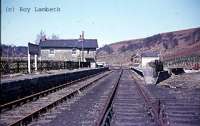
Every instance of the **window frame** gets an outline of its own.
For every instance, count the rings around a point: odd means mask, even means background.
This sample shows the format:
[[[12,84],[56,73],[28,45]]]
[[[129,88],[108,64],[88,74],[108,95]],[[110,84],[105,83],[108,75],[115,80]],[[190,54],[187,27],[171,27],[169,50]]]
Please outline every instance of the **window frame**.
[[[49,48],[49,54],[55,54],[55,49],[51,48],[50,50]]]
[[[77,50],[78,49],[74,48],[72,50],[72,55],[76,55],[77,54]]]

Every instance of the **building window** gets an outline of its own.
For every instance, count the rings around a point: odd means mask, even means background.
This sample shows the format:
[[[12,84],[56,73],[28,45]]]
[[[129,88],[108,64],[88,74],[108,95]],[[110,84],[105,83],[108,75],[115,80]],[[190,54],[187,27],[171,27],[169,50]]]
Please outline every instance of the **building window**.
[[[54,49],[50,49],[50,54],[54,54],[54,52],[55,54]]]
[[[74,47],[72,50],[72,54],[76,54],[76,49]]]

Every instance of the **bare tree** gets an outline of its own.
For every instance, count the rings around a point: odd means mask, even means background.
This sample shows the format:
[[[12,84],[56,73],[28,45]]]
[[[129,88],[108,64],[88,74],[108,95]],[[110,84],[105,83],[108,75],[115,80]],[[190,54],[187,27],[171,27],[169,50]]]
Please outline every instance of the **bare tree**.
[[[39,34],[37,34],[35,42],[35,44],[39,44],[40,41],[43,41],[47,39],[46,33],[42,30],[41,30]],[[59,38],[59,36],[53,33],[50,38],[49,36],[48,39],[58,40]]]
[[[59,36],[53,33],[51,37],[51,39],[56,40],[60,39],[59,38]]]
[[[46,39],[46,35],[44,31],[42,29],[39,34],[37,34],[35,42],[36,44],[40,44],[38,43],[42,40],[45,40]]]

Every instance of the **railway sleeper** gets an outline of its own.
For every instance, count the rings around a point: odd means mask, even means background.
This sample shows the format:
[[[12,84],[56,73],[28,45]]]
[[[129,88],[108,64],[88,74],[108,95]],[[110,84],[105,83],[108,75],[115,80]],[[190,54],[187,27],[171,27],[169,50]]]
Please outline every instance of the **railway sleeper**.
[[[44,113],[45,113],[50,110],[54,107],[58,105],[60,103],[61,103],[67,99],[70,99],[78,94],[78,90],[75,91],[70,94],[71,95],[65,96],[59,100],[43,108],[42,108],[39,110],[20,120],[13,124],[11,124],[11,126],[13,125],[17,126],[21,126],[29,124],[32,120],[39,117]]]
[[[20,99],[20,103],[18,102],[19,100],[13,101],[7,104],[8,105],[3,105],[3,107],[0,107],[0,112],[5,112],[5,111],[13,109],[15,107],[17,107],[31,101],[34,101],[40,98],[48,95],[49,94],[53,93],[57,91],[73,84],[74,83],[78,82],[82,80],[86,80],[88,78],[92,77],[101,73],[103,72],[98,73],[93,75],[91,75],[87,76],[73,81],[67,83],[59,86],[57,87],[53,87],[50,89],[43,91],[39,93],[33,94],[29,96],[25,97],[21,99],[20,98],[19,96],[17,99]]]
[[[157,113],[156,114],[152,107],[153,105],[150,106],[146,105],[145,106],[146,109],[145,110],[147,114],[150,118],[151,123],[152,122],[155,122],[156,120],[154,119],[158,119],[159,121],[165,123],[163,124],[167,124],[169,122],[167,118],[167,116],[165,110],[165,106],[163,103],[161,106],[161,103],[157,104],[154,103],[155,106],[153,107],[155,108]]]

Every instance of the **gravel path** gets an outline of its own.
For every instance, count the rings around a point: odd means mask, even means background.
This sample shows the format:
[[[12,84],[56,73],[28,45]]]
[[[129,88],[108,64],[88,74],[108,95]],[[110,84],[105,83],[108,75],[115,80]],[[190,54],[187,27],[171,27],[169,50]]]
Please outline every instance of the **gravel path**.
[[[160,83],[159,84],[159,85],[166,86],[173,88],[200,88],[200,72],[195,72],[197,73],[187,73],[180,75],[173,75],[168,79]]]

